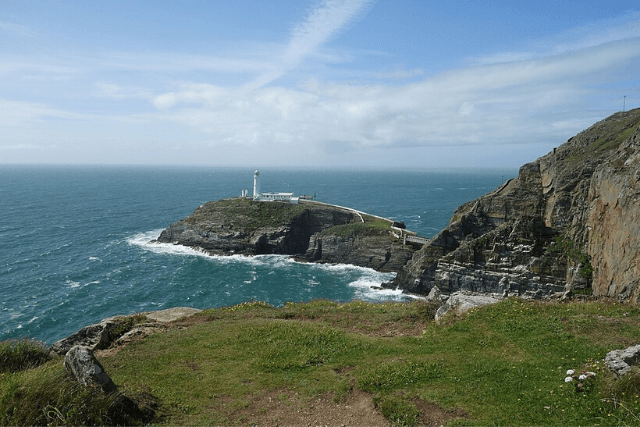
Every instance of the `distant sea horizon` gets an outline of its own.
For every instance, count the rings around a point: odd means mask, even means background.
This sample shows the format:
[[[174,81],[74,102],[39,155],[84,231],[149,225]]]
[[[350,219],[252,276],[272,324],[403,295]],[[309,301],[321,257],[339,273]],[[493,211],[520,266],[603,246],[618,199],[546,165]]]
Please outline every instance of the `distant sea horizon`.
[[[517,176],[518,169],[445,168],[439,169],[356,168],[160,166],[148,165],[56,165],[0,164],[0,340],[27,337],[51,343],[103,318],[181,306],[204,308],[228,306],[249,300],[259,300],[278,306],[288,301],[306,301],[317,298],[345,301],[359,299],[367,301],[404,300],[412,298],[397,291],[375,290],[370,287],[392,279],[395,275],[347,265],[300,264],[285,256],[211,257],[192,249],[171,245],[149,244],[170,224],[187,216],[204,202],[239,196],[242,190],[252,191],[254,169],[260,169],[261,191],[293,192],[297,195],[315,195],[319,201],[349,207],[372,214],[404,222],[408,229],[424,237],[431,237],[444,228],[458,206],[493,190],[510,178]]]

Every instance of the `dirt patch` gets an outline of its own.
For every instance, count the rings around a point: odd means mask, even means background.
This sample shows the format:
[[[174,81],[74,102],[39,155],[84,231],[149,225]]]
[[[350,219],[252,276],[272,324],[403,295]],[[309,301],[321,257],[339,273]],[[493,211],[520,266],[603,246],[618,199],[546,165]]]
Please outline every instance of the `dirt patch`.
[[[297,393],[285,390],[279,390],[266,393],[255,397],[248,407],[234,411],[230,416],[233,421],[245,425],[274,426],[364,426],[390,426],[389,422],[374,406],[370,395],[360,391],[355,390],[339,403],[334,403],[332,395],[322,395],[309,399],[302,398]]]
[[[430,426],[443,426],[450,420],[458,418],[464,418],[467,416],[465,412],[460,409],[450,410],[446,410],[435,404],[418,398],[416,398],[411,400],[420,413],[420,419],[421,425]]]
[[[329,394],[322,395],[306,399],[291,391],[285,390],[276,390],[254,397],[250,404],[229,414],[234,423],[251,426],[391,426],[390,422],[375,408],[371,395],[356,389],[338,403],[334,402],[333,396]],[[433,426],[440,426],[455,418],[465,417],[465,413],[461,410],[448,411],[433,403],[418,398],[411,400],[420,412],[420,420],[422,425]]]

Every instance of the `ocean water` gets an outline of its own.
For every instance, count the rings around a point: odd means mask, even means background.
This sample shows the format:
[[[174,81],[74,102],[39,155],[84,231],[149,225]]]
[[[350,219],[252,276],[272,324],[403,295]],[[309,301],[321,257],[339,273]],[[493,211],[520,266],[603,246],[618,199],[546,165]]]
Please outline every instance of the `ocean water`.
[[[242,189],[253,190],[253,168],[120,167],[108,166],[0,166],[0,339],[30,337],[51,343],[76,331],[82,327],[110,316],[182,306],[201,308],[228,306],[253,299],[264,301],[277,306],[289,301],[307,301],[316,297],[344,301],[359,299],[367,301],[402,300],[410,298],[396,291],[374,290],[370,287],[391,279],[395,275],[347,265],[300,264],[285,256],[229,257],[211,257],[184,247],[149,243],[163,228],[188,215],[203,202],[240,195]],[[431,237],[446,226],[456,207],[494,189],[507,179],[517,175],[517,170],[483,170],[432,171],[299,169],[272,168],[261,170],[261,191],[285,191],[317,196],[319,201],[341,205],[405,222],[407,228],[425,237]]]

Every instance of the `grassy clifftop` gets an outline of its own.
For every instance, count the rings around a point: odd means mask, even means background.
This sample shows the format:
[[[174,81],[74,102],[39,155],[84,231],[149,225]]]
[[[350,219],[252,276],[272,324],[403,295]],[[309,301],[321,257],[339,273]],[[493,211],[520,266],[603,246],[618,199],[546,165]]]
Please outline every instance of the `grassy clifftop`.
[[[294,204],[273,202],[269,203],[261,202],[255,202],[251,199],[239,198],[225,199],[214,202],[209,202],[196,209],[193,214],[186,218],[185,221],[190,224],[232,224],[236,228],[251,232],[264,227],[279,227],[288,223],[297,216],[304,212],[306,207],[300,204]]]
[[[325,301],[289,304],[278,309],[258,301],[207,311],[174,323],[172,328],[121,348],[96,354],[121,391],[148,406],[157,405],[154,423],[172,425],[273,425],[277,423],[292,425],[361,425],[384,422],[400,425],[419,425],[448,422],[455,425],[639,425],[640,375],[637,370],[624,379],[615,380],[601,365],[606,352],[640,342],[640,331],[637,327],[640,310],[632,306],[602,302],[575,303],[527,302],[514,298],[473,311],[460,318],[448,317],[439,325],[431,321],[435,307],[424,302],[371,304],[356,301],[344,304]],[[0,424],[50,423],[61,424],[78,422],[71,416],[83,409],[93,416],[89,422],[99,420],[98,409],[88,409],[96,398],[85,392],[74,400],[72,387],[66,387],[60,358],[26,371],[0,374]],[[596,377],[577,388],[578,381],[565,383],[567,369],[596,372]],[[25,413],[37,414],[40,418],[25,418]]]

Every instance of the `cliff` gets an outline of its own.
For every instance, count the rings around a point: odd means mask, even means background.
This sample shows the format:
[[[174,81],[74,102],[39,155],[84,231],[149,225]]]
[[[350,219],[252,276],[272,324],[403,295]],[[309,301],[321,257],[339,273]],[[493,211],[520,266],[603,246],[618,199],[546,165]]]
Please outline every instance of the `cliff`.
[[[163,243],[171,243],[198,248],[212,255],[242,254],[247,255],[274,254],[292,255],[301,261],[351,264],[387,272],[397,272],[411,257],[414,249],[410,246],[403,246],[402,241],[392,236],[391,221],[360,214],[352,210],[315,202],[292,204],[280,202],[255,202],[248,199],[236,198],[209,202],[196,209],[192,215],[173,224],[162,232],[157,241]]]
[[[443,294],[457,291],[496,292],[535,296],[543,296],[570,289],[588,294],[638,301],[640,274],[639,256],[640,240],[640,108],[626,112],[617,113],[583,131],[546,155],[521,167],[518,177],[509,181],[493,192],[460,206],[454,214],[448,226],[420,249],[399,273],[393,284],[408,292],[427,294],[436,286]]]

